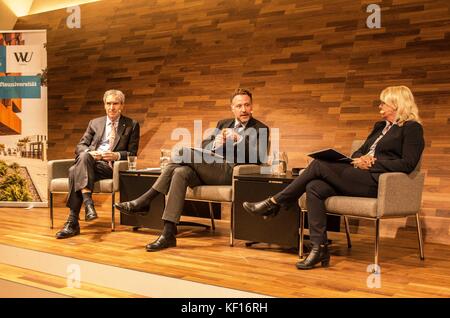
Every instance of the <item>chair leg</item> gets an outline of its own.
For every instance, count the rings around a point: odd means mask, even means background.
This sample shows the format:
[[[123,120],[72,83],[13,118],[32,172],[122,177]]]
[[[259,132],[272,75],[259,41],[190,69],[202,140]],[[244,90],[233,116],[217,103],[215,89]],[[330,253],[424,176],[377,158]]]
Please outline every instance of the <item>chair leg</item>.
[[[112,195],[112,216],[111,231],[114,232],[115,230],[115,193],[113,190]]]
[[[379,252],[380,234],[380,230],[379,232],[380,224],[380,219],[377,218],[375,221],[376,225],[375,223],[375,258],[374,260],[375,268],[378,268],[379,264]]]
[[[299,239],[299,258],[303,258],[304,256],[304,225],[305,217],[305,213],[300,207],[300,220]]]
[[[209,206],[210,215],[211,221],[211,226],[213,231],[215,231],[215,227],[214,214],[212,202],[208,202]]]
[[[233,218],[234,210],[234,202],[232,202],[231,205],[230,222],[230,246],[233,247],[234,245],[234,216]]]
[[[421,224],[420,220],[419,213],[416,213],[416,221],[418,238],[420,254],[420,259],[423,260],[424,260],[424,248]]]
[[[53,193],[51,192],[49,192],[49,199],[50,211],[50,215],[51,227],[49,228],[53,229],[54,227],[54,223],[53,206]]]
[[[352,248],[351,238],[350,233],[350,229],[349,225],[348,218],[347,216],[342,216],[344,217],[344,221],[346,233],[347,240],[348,246],[348,248]]]

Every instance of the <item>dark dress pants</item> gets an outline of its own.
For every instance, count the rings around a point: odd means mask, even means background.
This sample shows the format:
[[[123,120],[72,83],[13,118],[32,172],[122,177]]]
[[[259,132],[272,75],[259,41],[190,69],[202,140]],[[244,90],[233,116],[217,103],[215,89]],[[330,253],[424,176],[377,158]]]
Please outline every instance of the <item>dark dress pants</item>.
[[[171,222],[178,223],[184,206],[184,202],[187,188],[202,185],[231,185],[232,179],[233,165],[225,162],[212,162],[212,159],[205,162],[201,162],[195,163],[193,159],[190,163],[183,162],[179,163],[171,163],[163,169],[162,173],[152,187],[155,190],[167,196],[167,203],[162,218],[163,219]],[[184,151],[192,151],[189,149],[184,149]]]
[[[86,188],[93,191],[95,182],[99,180],[112,178],[113,174],[112,168],[104,161],[97,161],[87,152],[82,152],[76,157],[75,162],[69,169],[69,195],[66,206],[75,212],[79,213],[83,201],[80,189]]]
[[[315,245],[327,243],[326,222],[327,221],[326,214],[325,201],[329,196],[339,195],[365,197],[377,197],[378,184],[369,171],[355,168],[350,164],[346,163],[337,163],[318,160],[314,160],[293,182],[282,191],[274,196],[275,201],[282,205],[296,202],[306,191],[306,197],[308,212],[308,219],[310,235],[311,240]]]

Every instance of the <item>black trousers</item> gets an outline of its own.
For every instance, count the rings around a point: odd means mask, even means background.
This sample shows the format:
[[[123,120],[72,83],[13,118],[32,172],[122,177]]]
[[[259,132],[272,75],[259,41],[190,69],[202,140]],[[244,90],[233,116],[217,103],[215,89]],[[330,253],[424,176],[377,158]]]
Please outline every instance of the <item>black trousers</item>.
[[[310,235],[311,240],[315,245],[327,243],[326,223],[327,219],[326,216],[325,201],[328,197],[336,195],[343,195],[365,197],[377,197],[378,184],[369,171],[355,168],[350,164],[329,162],[318,160],[314,160],[293,182],[282,191],[273,197],[281,205],[288,204],[297,201],[306,191],[306,198],[308,210],[308,219]]]
[[[93,192],[95,182],[99,180],[112,178],[113,174],[112,168],[104,161],[96,161],[88,152],[83,152],[76,157],[75,162],[69,169],[69,194],[66,206],[75,212],[79,213],[83,201],[80,189],[87,188]]]

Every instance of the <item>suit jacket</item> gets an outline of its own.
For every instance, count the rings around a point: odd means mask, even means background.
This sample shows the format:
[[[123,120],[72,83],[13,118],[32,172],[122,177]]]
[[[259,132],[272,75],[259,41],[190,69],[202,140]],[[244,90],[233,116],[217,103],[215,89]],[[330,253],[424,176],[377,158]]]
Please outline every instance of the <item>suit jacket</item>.
[[[267,154],[269,147],[269,127],[252,117],[248,121],[242,134],[243,139],[239,142],[232,145],[234,155],[234,159],[233,163],[238,164],[252,163],[259,164],[267,162]],[[202,142],[202,146],[204,149],[211,150],[214,141],[217,135],[225,128],[234,128],[235,118],[225,119],[218,122],[214,133]],[[226,157],[226,151],[229,146],[223,147],[225,148],[216,149],[216,152],[222,154]],[[245,148],[245,154],[241,153]]]
[[[129,152],[130,155],[137,155],[140,136],[140,127],[138,122],[122,115],[121,114],[117,129],[117,133],[112,151],[120,153],[122,160],[126,160]],[[90,121],[86,130],[80,141],[76,147],[75,152],[77,155],[87,150],[90,151],[97,149],[102,139],[105,129],[107,116],[96,118]]]
[[[379,175],[385,172],[398,172],[411,173],[416,167],[420,160],[424,147],[423,127],[420,123],[413,121],[406,121],[402,127],[395,125],[391,127],[384,137],[380,139],[375,149],[375,156],[376,160],[374,164],[369,170],[374,178],[378,181]],[[381,133],[385,126],[385,121],[380,121],[375,124],[373,129],[362,146],[352,154],[352,158],[357,158],[367,153],[374,142]]]

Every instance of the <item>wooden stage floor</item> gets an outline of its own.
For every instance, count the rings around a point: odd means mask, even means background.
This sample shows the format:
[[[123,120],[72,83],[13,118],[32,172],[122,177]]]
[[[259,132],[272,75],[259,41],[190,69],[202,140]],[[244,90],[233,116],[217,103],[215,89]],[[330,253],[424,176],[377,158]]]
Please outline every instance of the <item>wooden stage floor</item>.
[[[218,220],[216,232],[196,228],[181,228],[177,247],[154,253],[145,252],[144,246],[157,237],[158,232],[150,230],[133,231],[130,227],[118,225],[116,232],[110,232],[110,215],[107,209],[98,210],[100,218],[90,223],[81,221],[81,235],[65,240],[55,240],[54,235],[63,224],[68,210],[64,208],[55,208],[55,227],[52,231],[49,227],[48,209],[36,208],[28,210],[20,208],[0,208],[0,244],[72,258],[101,264],[174,278],[186,281],[216,286],[268,296],[281,297],[450,297],[450,246],[434,244],[425,244],[425,262],[419,259],[415,231],[402,231],[396,239],[382,238],[380,252],[381,288],[368,288],[367,283],[369,275],[366,267],[373,262],[373,236],[357,234],[352,235],[353,247],[350,251],[346,245],[345,233],[334,233],[329,236],[333,240],[331,266],[307,271],[296,270],[295,263],[299,260],[296,251],[282,249],[264,244],[246,247],[244,241],[236,241],[234,247],[229,247],[229,222]],[[169,297],[180,297],[176,289]],[[2,258],[6,255],[0,255],[0,263],[6,263]]]

